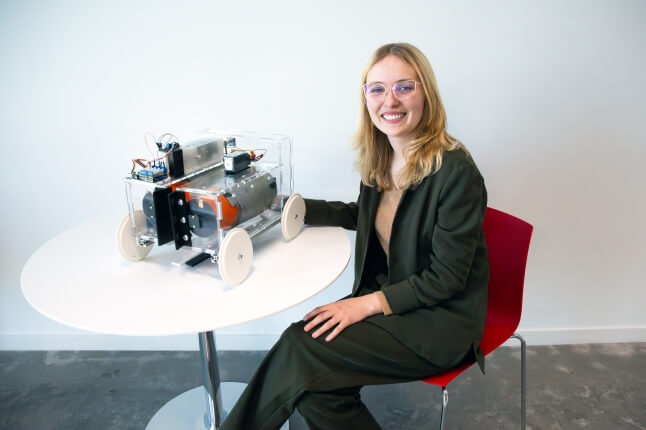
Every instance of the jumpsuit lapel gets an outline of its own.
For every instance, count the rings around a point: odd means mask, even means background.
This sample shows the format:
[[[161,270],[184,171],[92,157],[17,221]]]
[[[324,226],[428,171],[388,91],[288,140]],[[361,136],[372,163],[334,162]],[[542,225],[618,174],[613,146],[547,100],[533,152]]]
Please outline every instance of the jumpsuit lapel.
[[[363,279],[365,270],[366,260],[370,243],[374,235],[373,233],[377,207],[379,202],[380,193],[378,192],[376,187],[367,187],[363,190],[369,198],[362,198],[362,201],[365,201],[365,205],[361,205],[359,217],[360,217],[361,227],[357,230],[355,259],[359,264],[355,263],[355,282],[352,295],[355,296],[359,291],[365,280]]]

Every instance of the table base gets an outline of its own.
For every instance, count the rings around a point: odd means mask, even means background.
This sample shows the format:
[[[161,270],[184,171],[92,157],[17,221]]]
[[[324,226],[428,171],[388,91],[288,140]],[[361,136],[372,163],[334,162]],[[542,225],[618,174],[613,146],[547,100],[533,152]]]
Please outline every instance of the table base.
[[[205,394],[204,387],[200,386],[185,392],[167,402],[161,409],[156,412],[146,427],[146,430],[205,430],[205,413],[204,402]],[[244,383],[230,382],[225,382],[221,384],[222,401],[225,412],[231,410],[237,400],[246,386]],[[286,422],[281,428],[281,430],[288,430],[290,426]]]

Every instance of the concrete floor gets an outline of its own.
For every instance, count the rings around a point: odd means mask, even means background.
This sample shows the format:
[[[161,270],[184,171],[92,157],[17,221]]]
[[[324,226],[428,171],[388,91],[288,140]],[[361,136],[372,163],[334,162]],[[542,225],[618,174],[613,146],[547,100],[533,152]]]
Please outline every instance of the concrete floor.
[[[143,429],[157,410],[173,397],[200,384],[201,374],[199,352],[146,352],[80,351],[0,352],[0,429],[22,430],[47,429],[116,429]],[[646,343],[528,347],[528,392],[527,429],[646,429]],[[519,427],[520,395],[520,350],[516,348],[501,348],[487,358],[487,375],[472,367],[449,386],[450,393],[446,429],[515,429]],[[440,389],[420,382],[367,388],[362,389],[362,397],[384,429],[434,429],[439,427]],[[219,357],[223,381],[246,381],[262,356],[262,352],[224,351]],[[306,429],[301,417],[295,416],[290,422],[292,430]]]

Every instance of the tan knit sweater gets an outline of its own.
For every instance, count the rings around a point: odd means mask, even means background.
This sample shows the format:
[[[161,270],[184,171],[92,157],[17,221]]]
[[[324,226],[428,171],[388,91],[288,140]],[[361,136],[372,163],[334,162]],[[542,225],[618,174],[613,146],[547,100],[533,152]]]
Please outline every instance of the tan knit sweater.
[[[377,237],[385,253],[388,261],[389,253],[389,244],[392,231],[392,226],[396,210],[401,199],[402,194],[402,190],[396,189],[382,191],[377,211],[375,221],[375,228]],[[388,315],[392,313],[385,295],[380,290],[376,293],[382,308],[383,314]]]
[[[394,189],[389,190],[385,190],[382,192],[377,210],[375,222],[375,228],[378,239],[387,257],[389,257],[389,245],[393,222],[396,210],[402,195],[402,190]]]

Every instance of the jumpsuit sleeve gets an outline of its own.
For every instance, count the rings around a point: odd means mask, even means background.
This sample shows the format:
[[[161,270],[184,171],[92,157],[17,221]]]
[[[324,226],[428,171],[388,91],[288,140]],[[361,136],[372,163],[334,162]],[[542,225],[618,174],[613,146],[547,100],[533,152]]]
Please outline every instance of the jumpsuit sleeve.
[[[350,230],[356,230],[361,196],[363,185],[360,188],[359,196],[356,202],[346,203],[338,201],[330,201],[310,199],[304,199],[306,207],[305,219],[305,223],[309,225],[320,226],[335,226]]]

